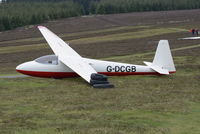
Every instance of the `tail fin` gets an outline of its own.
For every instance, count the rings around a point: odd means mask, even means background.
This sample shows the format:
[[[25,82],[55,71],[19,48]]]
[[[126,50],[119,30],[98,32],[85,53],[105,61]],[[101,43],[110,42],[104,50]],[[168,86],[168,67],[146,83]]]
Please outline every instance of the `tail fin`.
[[[160,40],[157,48],[156,53],[154,58],[153,63],[148,62],[144,62],[144,63],[155,71],[161,74],[165,74],[174,73],[176,71],[173,60],[170,49],[168,40]]]

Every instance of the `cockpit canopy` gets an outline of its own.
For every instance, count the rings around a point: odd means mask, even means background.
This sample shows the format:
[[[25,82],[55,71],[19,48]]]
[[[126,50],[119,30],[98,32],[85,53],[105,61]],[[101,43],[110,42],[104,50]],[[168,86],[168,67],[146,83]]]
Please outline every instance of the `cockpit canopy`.
[[[58,63],[58,56],[54,55],[48,55],[40,57],[34,60],[39,63],[46,64],[57,65]]]

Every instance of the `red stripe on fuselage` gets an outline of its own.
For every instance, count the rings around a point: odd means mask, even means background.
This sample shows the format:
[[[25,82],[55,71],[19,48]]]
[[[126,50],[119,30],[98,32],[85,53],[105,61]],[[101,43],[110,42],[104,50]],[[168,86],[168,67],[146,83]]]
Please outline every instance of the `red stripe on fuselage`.
[[[33,71],[17,70],[19,72],[26,75],[34,76],[38,77],[53,78],[61,78],[74,77],[78,77],[79,75],[77,73],[73,72],[47,72]],[[132,75],[160,75],[159,73],[155,72],[100,72],[98,73],[103,74],[109,76],[117,76]],[[175,71],[171,72],[170,73],[170,74],[173,73],[177,72]]]

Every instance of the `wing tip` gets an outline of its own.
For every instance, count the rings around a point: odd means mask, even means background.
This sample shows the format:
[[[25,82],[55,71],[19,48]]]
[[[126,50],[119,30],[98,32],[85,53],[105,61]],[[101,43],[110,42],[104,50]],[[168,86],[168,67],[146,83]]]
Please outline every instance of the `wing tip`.
[[[47,27],[44,26],[38,26],[38,29],[42,29],[43,27],[43,29]]]

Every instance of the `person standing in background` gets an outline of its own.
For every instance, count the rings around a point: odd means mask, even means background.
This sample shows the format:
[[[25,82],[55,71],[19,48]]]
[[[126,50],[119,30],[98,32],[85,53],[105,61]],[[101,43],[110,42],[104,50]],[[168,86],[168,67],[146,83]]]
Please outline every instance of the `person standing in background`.
[[[197,37],[199,34],[199,30],[197,29],[195,31]]]

